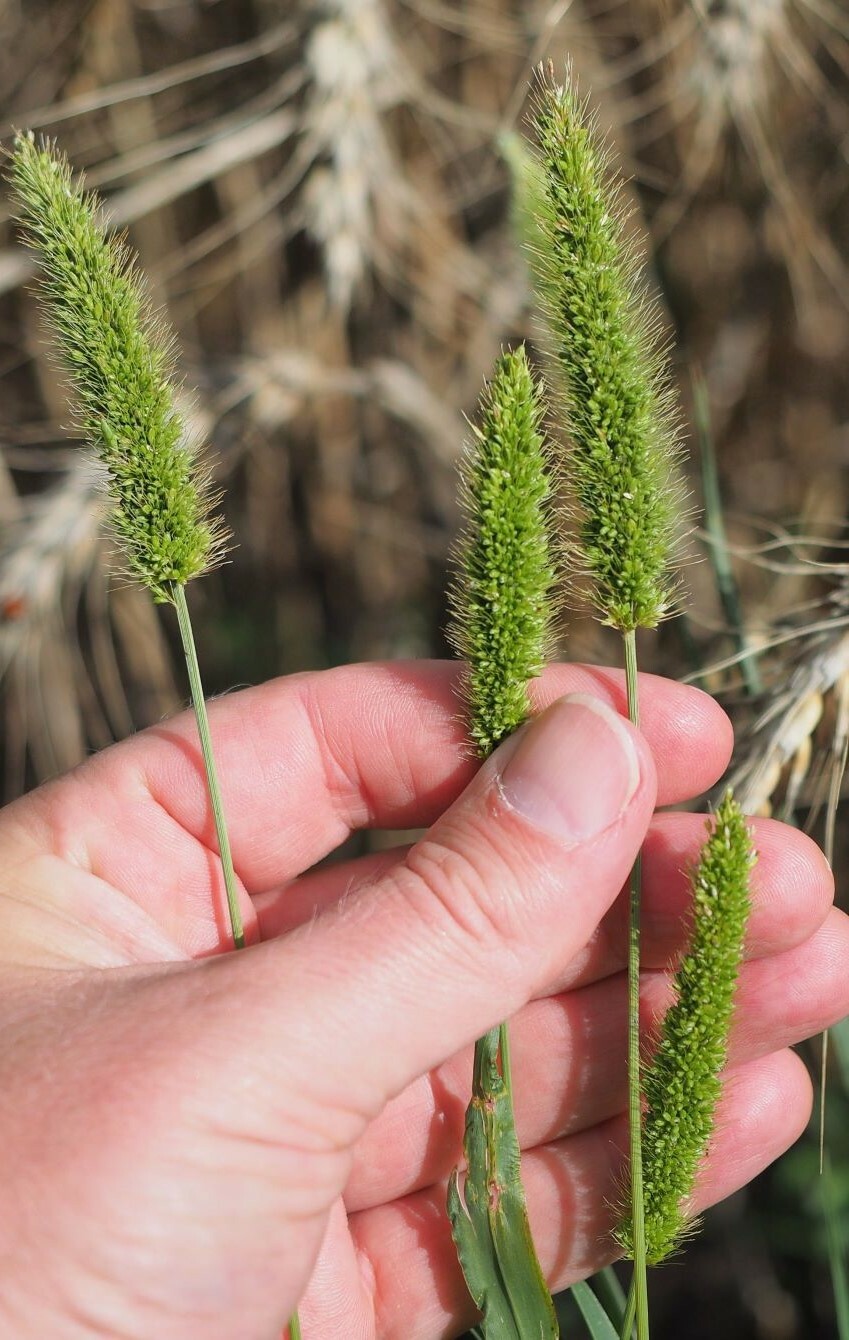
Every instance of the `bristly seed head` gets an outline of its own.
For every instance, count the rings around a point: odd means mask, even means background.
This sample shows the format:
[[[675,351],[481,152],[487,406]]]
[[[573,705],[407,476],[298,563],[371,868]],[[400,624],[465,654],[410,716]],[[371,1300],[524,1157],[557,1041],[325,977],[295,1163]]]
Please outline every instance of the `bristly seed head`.
[[[128,569],[161,601],[170,600],[173,585],[182,585],[220,561],[227,539],[222,522],[209,514],[216,501],[206,471],[199,466],[174,402],[171,340],[166,330],[153,318],[141,278],[124,243],[108,237],[99,219],[99,201],[72,178],[68,162],[47,142],[37,143],[32,135],[17,136],[9,170],[26,242],[39,254],[43,303],[76,394],[82,428],[106,467],[113,502],[112,523]]]
[[[624,233],[624,216],[619,189],[612,184],[608,154],[587,111],[570,84],[559,86],[550,75],[541,74],[536,92],[533,118],[545,191],[531,257],[552,338],[553,352],[566,380],[565,411],[570,447],[564,469],[579,512],[580,539],[570,557],[593,582],[593,598],[605,621],[624,631],[653,626],[670,610],[674,586],[672,572],[684,506],[677,470],[680,447],[656,316],[639,275],[637,261]]]
[[[540,392],[529,367],[524,347],[502,355],[482,396],[480,418],[462,468],[462,497],[468,519],[459,547],[459,574],[451,594],[453,644],[469,664],[466,686],[470,735],[480,754],[484,757],[525,720],[529,712],[528,681],[541,672],[550,649],[552,623],[551,592],[554,582],[546,510],[550,491],[544,439],[540,427],[542,412]]]
[[[689,948],[673,978],[675,1001],[664,1018],[658,1048],[642,1082],[646,1108],[642,1144],[647,1261],[653,1265],[670,1256],[693,1225],[686,1205],[714,1128],[715,1112],[721,1089],[720,1074],[726,1063],[729,1030],[750,905],[750,870],[755,859],[749,828],[740,807],[729,790],[708,825],[708,834],[692,877],[693,923]],[[633,1231],[630,1215],[625,1218],[615,1236],[629,1255],[633,1249]]]

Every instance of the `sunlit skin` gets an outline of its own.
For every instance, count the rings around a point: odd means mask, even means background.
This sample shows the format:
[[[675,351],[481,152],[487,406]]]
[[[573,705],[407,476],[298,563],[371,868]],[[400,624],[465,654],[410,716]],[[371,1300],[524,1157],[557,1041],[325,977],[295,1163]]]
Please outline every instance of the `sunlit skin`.
[[[0,1144],[4,1155],[0,1334],[56,1340],[269,1340],[299,1302],[305,1340],[429,1340],[458,1335],[472,1318],[444,1214],[446,1177],[458,1157],[474,1037],[509,1015],[524,1175],[541,1261],[556,1288],[610,1259],[607,1237],[625,1147],[625,905],[618,892],[645,836],[644,1003],[647,1025],[669,1001],[665,967],[683,944],[688,866],[704,836],[702,816],[652,811],[697,796],[716,781],[729,761],[730,726],[714,702],[693,689],[642,677],[643,735],[621,724],[638,761],[636,789],[617,821],[592,838],[565,846],[507,803],[501,749],[479,770],[463,740],[453,666],[429,662],[348,668],[278,680],[213,703],[211,717],[250,947],[228,955],[226,914],[193,723],[188,714],[136,736],[0,814],[0,1037]],[[811,1113],[811,1083],[788,1046],[849,1012],[849,922],[832,907],[832,880],[822,855],[801,833],[758,820],[754,901],[722,1113],[697,1196],[702,1208],[743,1185],[799,1137]],[[623,677],[612,671],[556,666],[534,686],[539,709],[577,691],[625,712]],[[434,825],[422,844],[311,871],[358,828],[407,830]],[[589,776],[592,761],[557,737],[558,706],[530,726],[538,749],[551,746],[558,775]]]

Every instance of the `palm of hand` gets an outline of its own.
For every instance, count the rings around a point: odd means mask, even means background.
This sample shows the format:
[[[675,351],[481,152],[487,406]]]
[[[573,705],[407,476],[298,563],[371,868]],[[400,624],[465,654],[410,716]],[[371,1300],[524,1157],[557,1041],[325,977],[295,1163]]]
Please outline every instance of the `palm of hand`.
[[[450,666],[354,669],[282,681],[216,703],[212,720],[250,948],[229,956],[221,883],[191,720],[182,718],[96,757],[83,769],[10,808],[0,821],[3,866],[0,930],[6,964],[0,1012],[8,1045],[0,1062],[0,1136],[16,1158],[0,1246],[10,1262],[7,1314],[16,1335],[199,1338],[264,1337],[281,1326],[311,1275],[302,1315],[308,1337],[422,1337],[456,1334],[471,1317],[444,1216],[444,1181],[458,1155],[470,1070],[470,1043],[485,1019],[486,978],[463,991],[461,945],[448,930],[443,969],[428,956],[429,924],[402,964],[393,949],[394,905],[423,869],[397,851],[301,875],[361,826],[407,829],[433,822],[473,776],[457,723]],[[527,957],[515,961],[514,1077],[526,1183],[543,1264],[557,1284],[588,1272],[608,1257],[604,1241],[624,1140],[624,918],[615,905],[593,936],[576,921],[571,954],[545,959],[552,928],[527,926]],[[810,1102],[807,1079],[784,1046],[849,1010],[843,971],[847,923],[829,908],[829,875],[811,843],[778,825],[762,824],[757,835],[762,855],[725,1112],[701,1196],[707,1203],[740,1185],[799,1134]],[[709,786],[724,766],[728,735],[707,699],[655,682],[644,693],[646,732],[658,763],[660,801],[680,800]],[[662,1011],[668,994],[664,968],[681,944],[686,882],[679,873],[699,844],[702,820],[679,813],[655,818],[646,846],[646,1013]],[[615,676],[564,668],[545,677],[541,700],[578,687],[620,702]],[[802,972],[811,989],[803,996],[788,985]],[[457,1021],[439,1034],[440,1011]]]

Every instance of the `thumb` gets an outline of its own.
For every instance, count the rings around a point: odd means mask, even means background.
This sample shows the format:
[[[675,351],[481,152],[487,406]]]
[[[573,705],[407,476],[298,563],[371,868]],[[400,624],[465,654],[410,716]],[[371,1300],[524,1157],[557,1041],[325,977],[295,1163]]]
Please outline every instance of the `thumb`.
[[[620,890],[645,835],[655,800],[655,770],[646,743],[635,729],[600,701],[578,694],[559,701],[504,743],[484,764],[467,790],[400,862],[374,884],[282,940],[216,962],[216,967],[241,979],[233,987],[242,1019],[250,1017],[252,1043],[268,1054],[286,1054],[289,1101],[302,1074],[310,1100],[327,1110],[341,1103],[367,1120],[404,1086],[513,1013],[554,979],[586,942]]]

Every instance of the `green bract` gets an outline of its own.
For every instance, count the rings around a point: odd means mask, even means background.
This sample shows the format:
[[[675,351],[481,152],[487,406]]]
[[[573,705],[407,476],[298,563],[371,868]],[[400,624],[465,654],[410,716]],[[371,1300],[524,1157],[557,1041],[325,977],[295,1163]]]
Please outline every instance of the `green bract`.
[[[107,236],[98,219],[99,201],[74,182],[66,159],[28,135],[18,136],[11,164],[11,177],[21,214],[25,240],[40,254],[43,299],[76,394],[83,430],[106,467],[113,504],[112,521],[129,570],[160,600],[172,600],[172,588],[200,575],[220,558],[226,538],[221,523],[209,515],[212,502],[207,472],[199,470],[181,418],[175,409],[170,340],[162,326],[153,319],[142,281],[124,244]]]
[[[684,498],[676,474],[678,451],[677,427],[663,364],[657,319],[639,276],[636,258],[625,236],[620,192],[610,181],[608,155],[573,88],[541,78],[535,98],[534,121],[546,193],[539,206],[538,235],[531,253],[556,357],[565,378],[565,419],[571,448],[567,461],[568,480],[579,510],[580,542],[575,548],[576,563],[592,579],[593,598],[604,620],[623,631],[655,626],[670,608],[673,591],[671,574]]]
[[[469,733],[480,754],[485,756],[526,719],[529,709],[527,682],[542,671],[551,642],[551,592],[554,580],[545,508],[550,493],[544,441],[540,428],[542,412],[539,390],[530,370],[524,348],[503,354],[482,396],[480,420],[463,466],[462,497],[468,520],[459,546],[460,572],[451,595],[453,613],[451,635],[458,652],[469,662],[467,684]]]
[[[740,807],[729,791],[718,807],[692,878],[693,900],[693,927],[689,948],[674,977],[675,1002],[666,1014],[655,1059],[644,1075],[643,1087],[647,1108],[643,1131],[643,1161],[647,1260],[656,1264],[673,1252],[689,1226],[686,1202],[693,1189],[696,1174],[714,1126],[715,1111],[721,1088],[719,1075],[726,1063],[728,1036],[750,902],[749,878],[754,856],[750,834]],[[625,1222],[617,1236],[627,1251],[632,1247],[630,1222]]]

